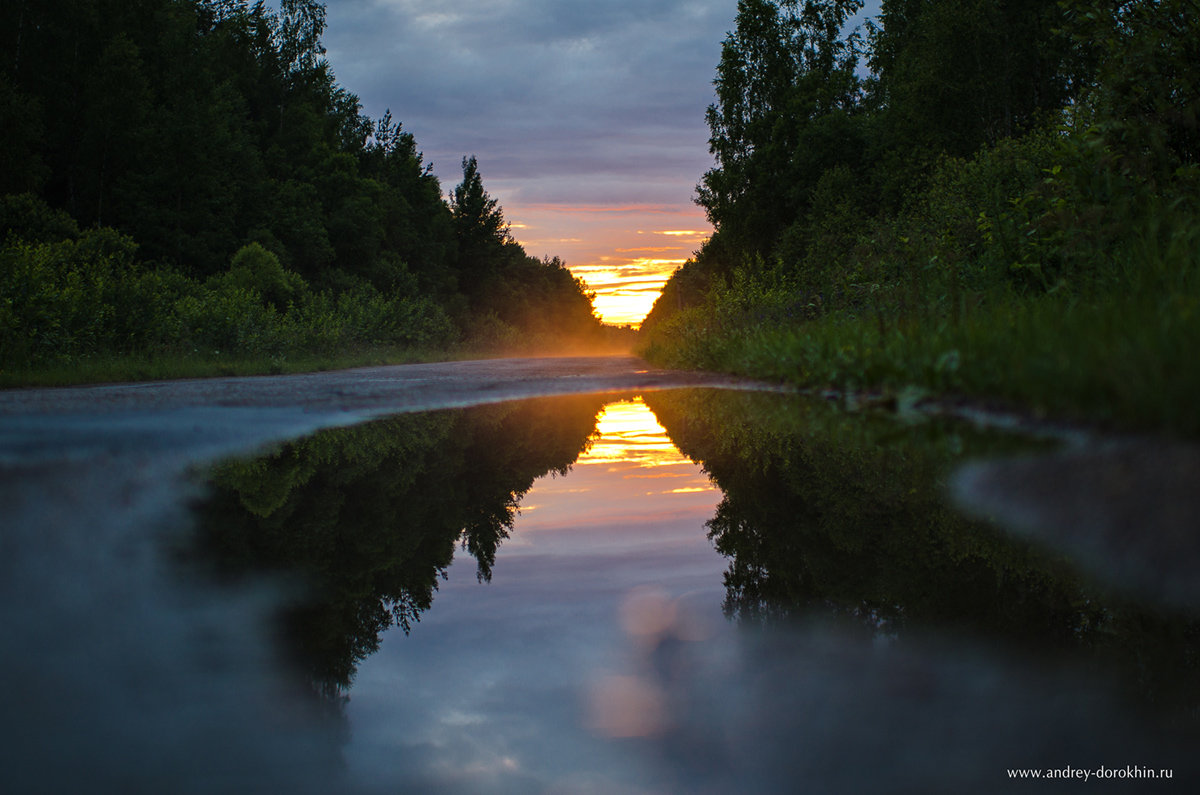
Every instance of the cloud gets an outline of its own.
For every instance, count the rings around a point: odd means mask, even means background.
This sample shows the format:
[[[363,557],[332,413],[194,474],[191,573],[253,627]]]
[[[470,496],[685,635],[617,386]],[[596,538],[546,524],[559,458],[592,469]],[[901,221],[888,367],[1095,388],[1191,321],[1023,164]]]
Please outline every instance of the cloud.
[[[445,184],[458,182],[461,156],[476,154],[486,185],[500,182],[515,203],[647,201],[689,202],[695,184],[710,162],[703,112],[712,99],[712,79],[724,33],[732,24],[735,4],[726,0],[330,0],[325,43],[339,82],[360,97],[368,115],[380,116],[386,108],[411,132]]]

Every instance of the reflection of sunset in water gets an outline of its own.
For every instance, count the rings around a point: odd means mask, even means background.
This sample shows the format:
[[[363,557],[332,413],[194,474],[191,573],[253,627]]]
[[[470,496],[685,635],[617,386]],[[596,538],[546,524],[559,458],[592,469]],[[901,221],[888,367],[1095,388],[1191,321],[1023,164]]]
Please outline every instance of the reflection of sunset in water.
[[[593,443],[565,476],[539,479],[527,494],[515,530],[498,553],[499,566],[514,567],[525,553],[533,559],[550,554],[558,560],[576,559],[606,574],[599,589],[609,607],[588,624],[593,627],[615,621],[620,635],[611,648],[624,648],[626,657],[601,660],[601,653],[591,660],[583,684],[581,726],[595,736],[613,738],[657,737],[669,728],[670,681],[657,674],[651,663],[660,647],[708,638],[713,630],[722,562],[705,535],[704,524],[713,514],[722,495],[699,466],[681,453],[641,397],[608,404],[598,418]]]
[[[598,418],[595,436],[588,451],[579,457],[566,477],[546,477],[539,480],[521,503],[522,520],[518,523],[518,533],[505,544],[521,544],[521,534],[552,523],[563,526],[586,524],[599,520],[613,521],[624,512],[675,513],[685,511],[694,515],[702,523],[719,500],[720,493],[696,464],[680,453],[646,404],[639,398],[608,404]],[[660,497],[648,502],[646,497]]]
[[[595,464],[635,464],[640,467],[662,467],[685,463],[692,468],[691,462],[680,454],[668,437],[666,431],[639,397],[633,400],[609,404],[598,419],[596,431],[598,435],[589,450],[578,459],[576,466]]]

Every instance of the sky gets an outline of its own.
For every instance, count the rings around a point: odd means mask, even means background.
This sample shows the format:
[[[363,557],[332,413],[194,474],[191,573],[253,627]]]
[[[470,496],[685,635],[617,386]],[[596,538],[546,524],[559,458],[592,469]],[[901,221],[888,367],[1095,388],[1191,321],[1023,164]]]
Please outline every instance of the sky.
[[[694,254],[713,229],[694,200],[696,183],[712,165],[704,114],[714,98],[712,82],[724,37],[733,26],[737,0],[327,0],[326,54],[340,85],[359,96],[365,114],[378,119],[387,109],[411,133],[447,192],[461,180],[461,158],[475,155],[487,192],[499,201],[513,235],[533,257],[559,256],[596,293],[596,311],[606,323],[639,323],[671,272]]]

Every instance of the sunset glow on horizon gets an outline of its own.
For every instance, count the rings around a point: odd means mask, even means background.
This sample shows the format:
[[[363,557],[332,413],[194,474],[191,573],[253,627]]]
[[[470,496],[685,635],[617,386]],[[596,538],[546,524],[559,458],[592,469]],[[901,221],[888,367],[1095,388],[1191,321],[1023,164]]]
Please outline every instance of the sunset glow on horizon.
[[[637,206],[600,206],[536,205],[521,207],[518,200],[503,200],[513,235],[531,256],[559,256],[575,276],[580,278],[595,295],[593,302],[598,318],[609,324],[639,326],[673,272],[692,257],[712,232],[702,210],[692,205],[677,207],[659,205]]]

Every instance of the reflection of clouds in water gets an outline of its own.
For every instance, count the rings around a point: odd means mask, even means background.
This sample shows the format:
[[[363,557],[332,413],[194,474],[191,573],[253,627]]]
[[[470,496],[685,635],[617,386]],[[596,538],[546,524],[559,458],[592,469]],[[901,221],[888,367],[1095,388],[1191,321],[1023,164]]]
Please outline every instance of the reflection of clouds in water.
[[[597,467],[575,467],[566,477],[542,479],[526,497],[536,510],[519,520],[497,556],[493,582],[481,587],[467,565],[453,567],[433,606],[408,638],[391,632],[379,653],[363,664],[348,707],[353,735],[346,752],[351,777],[370,791],[529,792],[792,792],[802,786],[817,791],[985,792],[1005,789],[1005,768],[1138,763],[1180,769],[1181,760],[1094,681],[969,646],[924,639],[912,631],[898,640],[883,627],[849,630],[825,624],[800,625],[780,632],[730,624],[720,617],[722,561],[703,533],[719,494],[660,494],[662,501],[629,500],[652,482],[627,476],[639,470],[634,460]],[[657,445],[657,435],[625,426],[602,437]],[[615,419],[641,410],[631,404],[612,411]],[[651,455],[641,473],[659,471]]]
[[[601,560],[550,543],[533,553],[498,558],[495,579],[487,586],[476,585],[467,565],[452,571],[436,603],[410,637],[388,634],[379,653],[363,663],[349,705],[353,736],[347,750],[348,765],[356,780],[388,782],[379,792],[395,792],[397,786],[413,791],[482,792],[612,792],[663,791],[650,785],[657,775],[626,748],[599,743],[586,726],[588,717],[582,695],[594,669],[620,671],[622,650],[617,618],[621,595],[648,581],[665,581],[673,591],[719,578],[719,561],[698,571],[670,554]],[[481,716],[470,724],[444,717],[461,713]],[[713,613],[720,598],[719,586],[708,594]],[[517,766],[508,770],[499,762],[511,758]],[[545,539],[551,543],[561,537],[550,533]]]
[[[696,476],[695,468],[689,463],[686,468],[679,471],[663,471],[659,470],[646,473],[629,473],[624,476],[628,479],[668,479],[691,478]]]
[[[666,713],[665,694],[652,679],[637,675],[606,674],[592,682],[589,698],[589,728],[603,736],[616,738],[660,736],[666,730]]]
[[[655,700],[657,689],[638,690],[653,677],[623,671],[625,624],[648,638],[684,632],[681,616],[707,610],[712,622],[720,622],[722,561],[706,537],[703,526],[720,497],[697,466],[676,452],[648,409],[641,402],[610,404],[597,442],[584,457],[600,454],[622,459],[602,466],[575,466],[564,476],[539,479],[524,499],[537,510],[522,513],[497,555],[492,583],[479,587],[464,561],[454,565],[433,606],[410,636],[385,635],[380,652],[362,663],[348,709],[354,732],[346,757],[355,777],[441,791],[532,792],[664,792],[661,776],[623,748],[599,739],[588,726],[598,721],[606,734],[646,735],[653,728],[654,712],[634,710]],[[641,498],[647,480],[626,480],[627,474],[653,471],[668,451],[680,472],[687,469],[705,491]],[[606,687],[607,714],[597,714],[586,700],[592,686]],[[442,715],[465,713],[483,716],[478,723],[447,722]],[[672,607],[681,594],[700,594],[690,610]],[[652,455],[628,455],[630,445],[655,448]],[[660,614],[655,625],[654,610],[677,610],[674,620]],[[640,714],[643,726],[629,727]],[[395,715],[407,716],[399,727]]]
[[[13,469],[0,478],[0,505],[4,506],[0,623],[5,628],[0,673],[6,685],[0,699],[0,792],[207,793],[238,791],[325,793],[339,790],[341,724],[336,705],[324,711],[303,682],[281,677],[266,627],[280,595],[273,588],[208,590],[163,566],[161,543],[190,523],[179,502],[181,461],[164,456],[148,460],[109,455],[100,466],[89,460],[48,468]]]
[[[663,647],[678,643],[696,643],[713,637],[711,626],[681,598],[673,598],[660,587],[640,586],[629,591],[622,600],[618,613],[620,626],[630,649],[629,671],[600,673],[589,683],[587,697],[588,716],[587,725],[597,735],[610,738],[659,737],[671,730],[670,693],[656,670],[656,658]]]
[[[1012,530],[1059,549],[1095,573],[1147,598],[1184,608],[1200,607],[1200,533],[1195,532],[1200,525],[1200,446],[1161,441],[1126,440],[1102,445],[1079,446],[1036,457],[975,462],[960,469],[952,483],[953,497],[969,513],[1003,522]]]
[[[597,420],[597,428],[589,448],[573,465],[568,476],[541,480],[523,499],[537,508],[527,513],[528,519],[504,544],[510,551],[529,547],[533,535],[549,530],[557,534],[574,534],[583,543],[614,548],[622,531],[626,536],[644,532],[634,529],[636,521],[645,524],[675,522],[691,516],[695,526],[688,531],[693,538],[703,534],[702,528],[720,499],[720,493],[700,467],[679,452],[651,411],[640,398],[608,403]],[[701,538],[705,550],[711,549]]]
[[[671,783],[667,790],[694,793],[759,792],[1008,792],[1007,769],[1083,767],[1171,769],[1176,780],[1196,774],[1190,747],[1166,725],[1152,725],[1106,691],[1105,683],[1071,670],[933,637],[910,637],[900,645],[823,623],[775,627],[769,632],[724,624],[711,636],[689,637],[676,631],[684,612],[663,594],[635,590],[622,608],[628,653],[623,666],[601,672],[588,685],[588,729],[653,761],[654,775]]]

